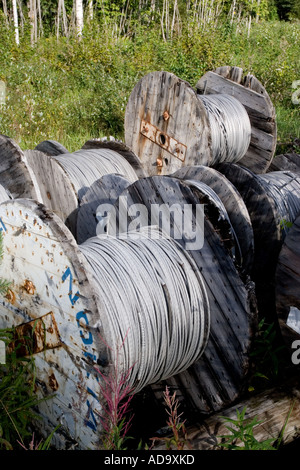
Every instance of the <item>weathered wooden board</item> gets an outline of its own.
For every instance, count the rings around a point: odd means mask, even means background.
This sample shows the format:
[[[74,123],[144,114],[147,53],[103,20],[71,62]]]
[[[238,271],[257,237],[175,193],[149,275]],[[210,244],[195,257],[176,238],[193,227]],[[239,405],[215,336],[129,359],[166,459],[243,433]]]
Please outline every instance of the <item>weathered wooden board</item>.
[[[147,175],[170,174],[185,165],[204,164],[209,164],[211,159],[209,122],[205,108],[190,85],[173,74],[166,72],[153,72],[142,78],[133,89],[128,101],[125,114],[125,144],[141,159],[142,165]]]
[[[49,156],[55,156],[66,153],[70,153],[69,152],[63,145],[58,142],[54,140],[45,140],[37,145],[34,149],[40,151]]]
[[[40,193],[39,201],[43,203],[48,208],[54,211],[72,232],[73,234],[76,233],[76,225],[78,205],[78,195],[69,176],[63,167],[58,161],[42,152],[38,150],[26,150],[26,156],[27,160],[35,176]]]
[[[123,142],[115,140],[91,139],[84,144],[82,148],[85,149],[101,148],[105,148],[113,150],[117,152],[123,156],[131,165],[139,178],[148,176],[143,168],[140,160],[137,155],[135,155],[133,151],[127,146]]]
[[[40,403],[37,408],[43,419],[35,424],[43,436],[47,437],[59,423],[60,427],[53,439],[53,445],[59,449],[65,449],[75,444],[80,449],[96,449],[102,432],[102,426],[96,412],[101,413],[102,407],[99,384],[99,377],[94,368],[95,364],[106,365],[102,370],[110,370],[109,363],[110,354],[102,339],[109,344],[109,331],[105,331],[105,320],[98,307],[99,303],[97,290],[93,279],[86,268],[85,260],[71,234],[60,219],[42,205],[30,200],[21,199],[0,204],[1,229],[4,239],[4,255],[0,268],[0,276],[11,282],[8,294],[0,298],[0,324],[2,328],[20,325],[38,319],[49,329],[45,350],[41,352],[39,347],[34,355],[37,376],[36,389],[38,396],[50,399]]]
[[[19,198],[21,197],[37,199],[41,202],[41,198],[38,185],[33,172],[29,165],[27,160],[23,152],[14,140],[4,135],[0,135],[0,184],[2,184],[5,189],[9,191],[13,198]]]
[[[236,263],[244,274],[249,274],[252,268],[254,252],[254,236],[250,217],[246,206],[241,196],[233,184],[223,175],[215,169],[203,166],[192,166],[182,168],[173,174],[172,177],[177,177],[181,179],[202,181],[215,191],[224,205],[233,227],[234,231],[237,236],[237,243],[239,247],[237,254],[241,253],[241,258],[236,258]]]
[[[284,338],[287,344],[288,348],[296,353],[295,349],[299,349],[300,343],[297,344],[297,348],[293,347],[293,341],[300,341],[300,217],[297,217],[285,238],[284,242],[279,255],[276,271],[275,283],[276,301],[276,308],[280,327]],[[297,354],[296,361],[299,361],[300,354]]]
[[[113,175],[106,175],[93,183],[91,187],[87,191],[81,200],[80,203],[77,216],[76,235],[77,242],[80,244],[87,240],[87,239],[97,235],[97,227],[99,220],[97,217],[97,209],[101,204],[110,206],[114,205],[118,196],[131,184],[123,176],[111,174]],[[109,214],[109,207],[105,208]]]
[[[261,173],[266,172],[276,151],[277,133],[276,116],[275,109],[266,90],[256,77],[252,75],[243,76],[243,69],[236,67],[224,66],[208,72],[197,82],[196,87],[199,94],[207,94],[224,93],[233,96],[239,100],[245,108],[248,113],[250,119],[252,131],[251,141],[247,152],[243,158],[238,163],[256,173]]]
[[[231,435],[230,431],[225,427],[229,424],[223,420],[222,415],[234,420],[238,417],[237,416],[236,410],[240,412],[246,407],[245,419],[251,421],[257,417],[258,424],[254,428],[254,436],[260,442],[270,439],[276,440],[280,438],[282,431],[283,433],[282,445],[286,445],[291,443],[300,437],[300,408],[299,389],[300,385],[298,377],[275,387],[238,402],[234,405],[223,410],[222,413],[215,414],[206,419],[201,420],[195,425],[187,427],[187,443],[184,450],[219,450],[223,449],[217,445],[222,442],[221,435]],[[156,451],[165,449],[165,444],[160,441],[155,441],[154,450]],[[238,441],[236,445],[242,445]]]
[[[221,237],[226,233],[217,232],[215,226],[208,220],[209,210],[204,222],[204,242],[202,247],[194,246],[188,250],[203,276],[209,299],[211,320],[210,336],[205,350],[201,358],[186,371],[151,387],[160,401],[166,384],[176,391],[181,404],[187,411],[207,413],[220,409],[237,398],[244,385],[248,370],[252,332],[256,318],[256,310],[252,284],[245,286],[240,277],[229,254],[226,239],[222,242]],[[202,201],[202,195],[197,189],[176,178],[155,176],[136,181],[123,192],[115,203],[117,219],[126,205],[132,212],[126,210],[127,217],[125,225],[123,217],[123,229],[127,230],[135,226],[158,225],[163,228],[159,218],[160,209],[164,206],[164,222],[170,221],[170,235],[180,233],[182,217],[185,205],[190,204],[194,209]],[[187,227],[182,238],[176,240],[187,249],[187,240],[191,239],[191,227]],[[135,204],[141,205],[147,209],[136,218],[133,209]],[[192,228],[194,234],[198,223],[194,212]],[[110,234],[110,224],[107,232]]]
[[[268,177],[271,178],[272,173],[260,175],[255,175],[252,171],[237,164],[222,164],[217,167],[236,187],[243,198],[248,210],[251,219],[254,235],[254,243],[255,249],[252,273],[252,277],[256,284],[256,289],[258,301],[261,311],[268,317],[268,311],[271,319],[274,315],[275,302],[274,295],[274,276],[280,250],[284,239],[285,233],[284,225],[292,223],[299,208],[300,198],[297,197],[300,192],[300,178],[295,174],[288,172],[275,172],[279,182],[282,181],[282,187],[281,192],[272,191],[272,183],[266,184]]]
[[[269,171],[285,171],[283,170],[291,171],[295,173],[300,173],[300,155],[295,153],[286,153],[288,154],[277,155],[274,157],[268,170]]]

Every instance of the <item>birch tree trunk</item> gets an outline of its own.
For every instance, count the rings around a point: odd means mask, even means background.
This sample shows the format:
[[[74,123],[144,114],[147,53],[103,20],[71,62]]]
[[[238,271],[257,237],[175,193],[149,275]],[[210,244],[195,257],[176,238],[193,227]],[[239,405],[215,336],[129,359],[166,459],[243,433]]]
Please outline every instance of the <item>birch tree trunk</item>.
[[[8,16],[7,6],[7,2],[6,0],[2,0],[3,7],[3,11],[5,19],[6,24],[7,26],[9,25]]]
[[[13,14],[14,25],[15,37],[16,44],[19,45],[19,33],[18,18],[17,5],[16,0],[12,0]]]
[[[82,34],[83,26],[83,1],[81,0],[75,0],[75,19],[77,36],[79,36],[79,38]]]

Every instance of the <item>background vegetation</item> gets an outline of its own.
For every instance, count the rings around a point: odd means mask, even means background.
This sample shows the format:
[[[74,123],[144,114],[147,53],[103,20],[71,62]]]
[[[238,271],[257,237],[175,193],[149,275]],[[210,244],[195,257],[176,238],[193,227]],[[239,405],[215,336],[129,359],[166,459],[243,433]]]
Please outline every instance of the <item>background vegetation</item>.
[[[276,108],[278,128],[279,152],[286,150],[280,143],[288,143],[299,137],[300,105],[292,104],[293,83],[300,79],[300,6],[297,0],[126,0],[113,1],[103,0],[83,2],[84,17],[79,29],[76,20],[77,0],[32,0],[28,2],[4,0],[0,12],[0,79],[6,83],[6,103],[0,107],[0,132],[14,138],[23,149],[32,147],[46,139],[55,139],[72,151],[79,149],[88,138],[110,135],[122,139],[125,108],[131,91],[139,79],[150,71],[167,70],[188,81],[193,86],[205,72],[221,65],[241,66],[245,73],[252,73],[264,84]],[[13,17],[13,3],[17,4],[19,43],[17,45]]]

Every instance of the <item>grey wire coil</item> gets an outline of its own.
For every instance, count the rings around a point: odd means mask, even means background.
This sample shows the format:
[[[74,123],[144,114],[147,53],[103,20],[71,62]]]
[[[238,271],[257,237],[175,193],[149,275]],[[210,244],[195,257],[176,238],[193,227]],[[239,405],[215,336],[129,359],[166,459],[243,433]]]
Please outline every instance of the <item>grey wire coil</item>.
[[[213,94],[211,95],[197,95],[202,102],[208,114],[209,122],[211,130],[212,156],[213,160],[211,165],[224,162],[233,163],[239,161],[246,153],[250,144],[251,136],[251,123],[247,112],[243,105],[235,98],[229,95],[223,94]]]
[[[210,326],[210,315],[208,299],[202,277],[190,256],[172,239],[165,237],[157,227],[145,227],[140,231],[127,234],[118,238],[106,236],[92,238],[79,246],[98,285],[102,311],[109,325],[111,332],[110,337],[112,342],[109,346],[114,354],[119,350],[120,369],[131,372],[128,383],[138,392],[145,386],[170,377],[186,369],[200,357],[204,350],[208,339]],[[118,349],[122,343],[122,351]]]
[[[300,175],[287,171],[276,171],[257,176],[259,180],[266,192],[274,201],[280,220],[277,222],[281,224],[283,237],[285,236],[290,226],[286,222],[292,223],[296,219],[300,212]]]
[[[133,182],[138,179],[134,170],[124,157],[118,153],[110,149],[87,149],[52,157],[61,164],[67,173],[77,193],[80,201],[88,188],[98,179],[107,174],[118,174],[125,177],[128,181]]]

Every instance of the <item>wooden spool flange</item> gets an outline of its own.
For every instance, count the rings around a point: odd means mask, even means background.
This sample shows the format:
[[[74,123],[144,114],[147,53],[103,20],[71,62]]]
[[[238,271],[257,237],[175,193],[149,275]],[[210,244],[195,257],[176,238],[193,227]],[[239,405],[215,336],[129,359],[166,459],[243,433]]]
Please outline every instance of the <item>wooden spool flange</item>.
[[[270,164],[275,153],[277,141],[277,130],[275,109],[265,88],[257,78],[249,74],[244,76],[243,69],[236,67],[225,66],[217,68],[215,71],[209,71],[197,82],[196,87],[199,94],[207,94],[224,93],[233,96],[240,101],[248,113],[251,124],[251,141],[248,150],[242,159],[238,163],[243,166],[250,169],[255,173],[262,173],[266,172]]]
[[[275,283],[276,301],[276,308],[280,327],[285,341],[292,354],[294,352],[296,356],[294,362],[295,366],[300,363],[299,359],[300,355],[296,350],[300,347],[300,260],[300,216],[294,222],[285,239],[279,255],[276,271]],[[293,341],[297,341],[296,345]]]
[[[130,184],[125,178],[119,175],[111,174],[113,175],[106,175],[93,183],[91,187],[86,192],[80,202],[77,216],[76,231],[76,238],[79,245],[88,239],[97,235],[97,224],[100,222],[97,218],[97,209],[100,204],[114,205],[118,197]]]
[[[38,183],[25,155],[21,149],[14,140],[4,135],[0,135],[0,184],[11,194],[13,198],[30,198],[39,200],[41,199]]]
[[[134,88],[129,98],[125,114],[125,143],[138,156],[147,175],[170,174],[185,165],[207,164],[211,161],[210,134],[209,120],[204,106],[197,97],[195,90],[186,82],[180,79],[173,74],[166,72],[153,72],[142,78]]]
[[[199,360],[187,370],[163,382],[151,386],[159,400],[162,400],[162,393],[167,385],[176,391],[177,396],[186,412],[209,413],[214,410],[218,410],[235,400],[242,390],[247,376],[252,332],[256,317],[255,300],[252,296],[252,285],[246,286],[241,279],[225,245],[215,227],[206,217],[204,223],[204,243],[202,248],[188,251],[202,274],[209,299],[211,324],[210,335],[205,351]],[[164,176],[156,176],[138,180],[127,188],[120,196],[115,205],[117,220],[125,200],[128,208],[133,208],[133,204],[142,204],[147,210],[146,217],[139,217],[138,222],[142,227],[150,223],[161,226],[159,219],[159,212],[151,212],[151,208],[156,204],[159,209],[164,204],[174,205],[169,214],[170,220],[170,235],[181,219],[185,204],[189,204],[195,209],[196,205],[201,203],[202,195],[197,189],[176,178]],[[177,240],[182,246],[187,247],[186,241],[192,238],[190,233],[186,233],[182,240]],[[127,211],[127,230],[132,223],[136,225],[135,215],[129,216]],[[197,220],[193,219],[195,229]],[[122,227],[126,232],[126,224]],[[111,231],[109,223],[108,234]]]
[[[286,154],[278,155],[274,157],[268,170],[269,171],[291,171],[295,173],[300,173],[300,155],[298,154],[292,153],[288,153]]]
[[[45,140],[37,145],[34,149],[40,151],[49,156],[56,156],[62,154],[69,153],[69,152],[63,145],[56,141],[52,140]]]
[[[96,449],[101,436],[102,428],[99,416],[102,406],[99,384],[99,375],[93,367],[97,364],[105,374],[110,372],[110,353],[104,342],[110,344],[109,330],[105,330],[105,316],[98,310],[100,305],[94,280],[86,267],[86,263],[73,237],[59,217],[34,201],[25,199],[6,202],[0,205],[0,219],[4,242],[4,255],[0,267],[1,277],[11,282],[8,294],[0,299],[0,324],[2,329],[17,326],[21,336],[27,336],[30,330],[34,338],[35,349],[33,350],[37,376],[36,391],[38,397],[48,398],[38,404],[38,412],[42,419],[36,422],[37,429],[47,438],[59,423],[59,429],[55,434],[51,443],[58,449],[68,449],[74,444],[77,448],[88,449]]]
[[[139,178],[148,176],[143,168],[140,160],[131,149],[127,146],[123,142],[115,140],[91,139],[86,142],[82,147],[82,149],[86,149],[101,148],[110,149],[115,151],[122,155],[134,169],[138,177]]]
[[[299,175],[288,172],[276,172],[279,178],[284,178],[284,184],[282,184],[282,201],[285,201],[285,214],[280,213],[280,208],[266,184],[263,184],[262,178],[266,178],[273,173],[268,173],[264,175],[256,175],[252,171],[237,164],[224,164],[219,165],[217,169],[225,175],[234,185],[242,196],[249,213],[252,224],[254,236],[254,245],[255,249],[252,273],[252,277],[256,284],[256,288],[258,303],[261,310],[268,317],[273,319],[275,306],[274,291],[274,279],[275,271],[279,254],[285,235],[284,225],[288,224],[293,222],[295,208],[289,212],[289,202],[292,202],[291,195],[297,201],[297,193],[300,192],[300,180]]]
[[[173,174],[172,177],[176,177],[185,180],[192,180],[201,181],[209,186],[218,195],[225,207],[238,240],[238,247],[236,253],[242,255],[236,261],[241,271],[245,274],[249,274],[252,268],[254,252],[254,236],[250,217],[246,206],[241,196],[233,184],[223,175],[215,169],[203,166],[192,166],[190,167],[184,167]]]

